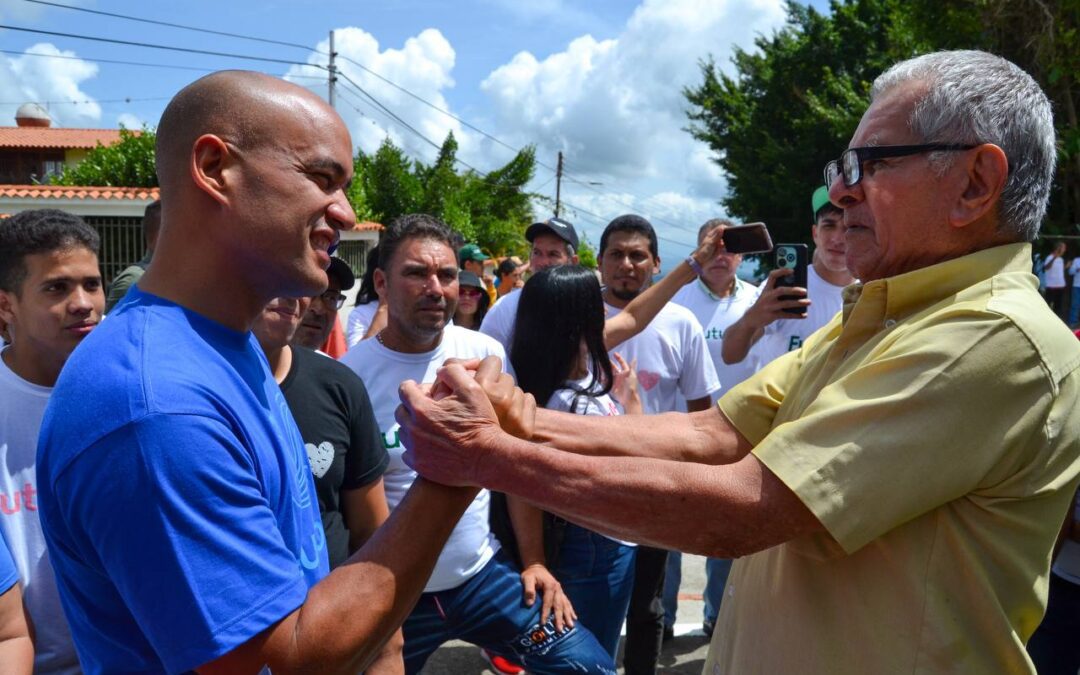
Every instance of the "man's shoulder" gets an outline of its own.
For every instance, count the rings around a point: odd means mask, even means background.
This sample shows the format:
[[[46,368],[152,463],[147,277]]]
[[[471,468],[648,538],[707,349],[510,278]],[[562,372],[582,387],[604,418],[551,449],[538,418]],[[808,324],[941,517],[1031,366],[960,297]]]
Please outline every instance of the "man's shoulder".
[[[1064,323],[1057,317],[1035,289],[1029,275],[1013,274],[1001,274],[990,279],[991,291],[985,302],[985,309],[1007,321],[1009,326],[1015,329],[1015,333],[1005,332],[1005,337],[1009,338],[1019,346],[1025,345],[1036,352],[1053,380],[1058,381],[1073,370],[1080,368],[1080,342]]]

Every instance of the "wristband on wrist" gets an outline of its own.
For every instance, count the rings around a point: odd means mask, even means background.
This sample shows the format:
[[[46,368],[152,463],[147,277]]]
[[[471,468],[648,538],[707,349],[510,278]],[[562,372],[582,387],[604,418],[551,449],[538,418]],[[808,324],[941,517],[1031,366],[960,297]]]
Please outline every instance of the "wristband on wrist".
[[[697,262],[693,255],[689,255],[685,260],[686,262],[697,276],[703,276],[703,269],[701,265]]]

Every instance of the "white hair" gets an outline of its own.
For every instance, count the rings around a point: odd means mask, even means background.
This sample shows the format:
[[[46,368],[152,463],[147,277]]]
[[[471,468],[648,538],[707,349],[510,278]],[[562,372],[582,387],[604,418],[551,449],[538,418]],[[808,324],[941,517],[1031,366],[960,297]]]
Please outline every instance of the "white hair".
[[[902,84],[917,82],[927,85],[927,93],[914,105],[908,127],[926,143],[967,144],[993,143],[1003,150],[1008,160],[1009,172],[999,204],[1000,230],[1024,242],[1036,239],[1047,208],[1056,160],[1055,132],[1050,102],[1035,80],[1016,65],[1000,57],[981,51],[960,50],[931,53],[896,64],[874,81],[871,91],[871,100]],[[955,155],[951,153],[936,153],[932,158],[944,172]]]

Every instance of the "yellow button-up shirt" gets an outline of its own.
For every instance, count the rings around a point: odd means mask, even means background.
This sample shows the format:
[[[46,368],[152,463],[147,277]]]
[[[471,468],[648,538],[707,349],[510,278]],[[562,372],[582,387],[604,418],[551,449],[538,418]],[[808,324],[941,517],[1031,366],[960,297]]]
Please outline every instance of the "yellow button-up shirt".
[[[1080,477],[1080,344],[1038,295],[1027,243],[992,248],[909,273],[845,289],[844,310],[797,351],[780,358],[721,398],[720,408],[754,446],[753,454],[787,484],[827,529],[736,561],[726,589],[704,673],[997,673],[1034,672],[1023,646],[1044,614],[1051,547]]]

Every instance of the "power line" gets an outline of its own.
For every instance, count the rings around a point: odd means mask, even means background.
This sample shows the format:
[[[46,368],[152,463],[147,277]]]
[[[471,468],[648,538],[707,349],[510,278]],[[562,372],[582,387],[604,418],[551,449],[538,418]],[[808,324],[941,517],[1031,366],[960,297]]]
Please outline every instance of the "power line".
[[[164,97],[157,97],[135,98],[130,97],[118,99],[104,99],[96,100],[92,99],[78,100],[38,101],[34,102],[43,105],[82,105],[98,103],[125,103],[151,101],[172,100],[169,95]],[[0,102],[0,105],[20,105],[22,102]]]
[[[71,60],[77,60],[94,63],[105,63],[125,65],[153,67],[172,69],[187,70],[205,72],[211,72],[215,69],[167,64],[148,63],[87,57],[72,56],[53,54],[44,54],[33,52],[22,52],[15,50],[0,49],[0,53],[9,54],[20,56],[27,56]]]
[[[579,212],[591,217],[599,224],[606,226],[608,222],[608,219],[566,201],[562,200],[563,204],[576,212]],[[674,240],[657,234],[657,239],[663,241],[676,245],[685,247],[696,248],[696,244],[691,244]]]
[[[43,0],[22,0],[30,3],[72,10],[81,12],[150,24],[235,38],[264,43],[303,49],[310,51],[317,51],[305,45],[283,41],[203,28],[122,14],[74,6]]]
[[[319,66],[305,62],[291,60],[198,49],[107,38],[36,29],[0,24],[0,29],[5,29],[30,33],[107,43],[180,52],[256,61],[315,67]]]

